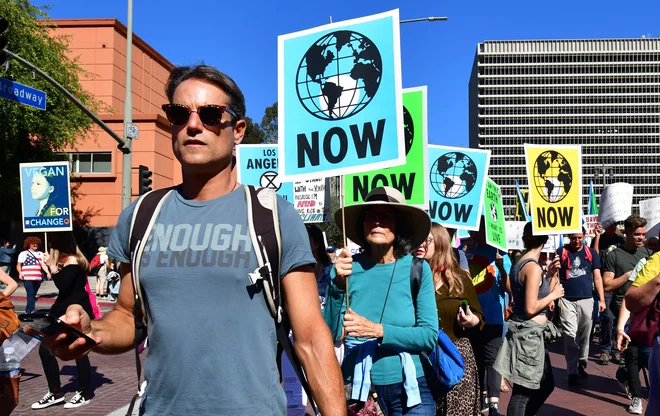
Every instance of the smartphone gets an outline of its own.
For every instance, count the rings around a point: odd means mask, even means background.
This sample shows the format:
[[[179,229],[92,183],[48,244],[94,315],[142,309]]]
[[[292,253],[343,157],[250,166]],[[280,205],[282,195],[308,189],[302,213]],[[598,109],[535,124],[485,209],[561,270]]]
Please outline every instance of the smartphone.
[[[462,308],[465,314],[467,314],[468,301],[466,300],[462,300],[461,304],[461,308]]]
[[[62,332],[68,335],[64,342],[73,343],[77,338],[81,338],[85,339],[86,345],[92,347],[96,346],[96,342],[91,338],[79,330],[69,325],[63,321],[51,315],[47,312],[42,313],[22,314],[18,316],[19,320],[29,325],[29,326],[45,335],[54,335]]]

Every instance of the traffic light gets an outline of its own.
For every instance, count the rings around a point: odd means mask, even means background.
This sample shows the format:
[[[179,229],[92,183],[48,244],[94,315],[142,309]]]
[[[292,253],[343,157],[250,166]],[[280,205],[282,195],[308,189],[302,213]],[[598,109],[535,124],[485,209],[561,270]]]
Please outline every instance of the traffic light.
[[[9,27],[9,22],[4,18],[0,17],[0,66],[5,66],[5,70],[7,70],[7,66],[9,59],[9,54],[7,53],[8,39],[6,33]]]
[[[151,180],[152,173],[149,168],[143,165],[139,165],[139,195],[142,195],[152,190],[151,186],[152,182],[152,178]]]

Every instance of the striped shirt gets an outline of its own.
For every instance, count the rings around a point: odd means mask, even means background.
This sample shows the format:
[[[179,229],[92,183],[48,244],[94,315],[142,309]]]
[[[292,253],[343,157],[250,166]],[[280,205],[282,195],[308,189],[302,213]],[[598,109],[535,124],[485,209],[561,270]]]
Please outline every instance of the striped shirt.
[[[22,274],[24,280],[33,281],[42,281],[42,271],[43,253],[40,251],[35,251],[25,250],[19,254],[18,263],[22,263]]]

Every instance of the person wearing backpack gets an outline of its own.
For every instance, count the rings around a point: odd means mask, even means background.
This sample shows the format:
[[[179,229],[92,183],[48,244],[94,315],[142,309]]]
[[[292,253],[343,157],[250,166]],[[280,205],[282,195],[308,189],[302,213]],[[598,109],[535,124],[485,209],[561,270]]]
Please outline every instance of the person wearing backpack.
[[[558,249],[555,255],[560,261],[559,279],[565,289],[565,295],[559,301],[560,325],[564,340],[564,347],[568,378],[568,384],[572,387],[579,386],[579,378],[588,376],[586,369],[588,361],[593,309],[594,307],[593,292],[592,287],[596,288],[599,301],[598,310],[602,313],[605,309],[605,304],[602,278],[600,272],[601,265],[599,253],[583,244],[585,231],[583,227],[582,232],[568,235],[570,243]]]
[[[335,341],[344,340],[346,352],[342,367],[351,414],[371,414],[360,411],[378,406],[387,416],[435,416],[436,404],[424,374],[420,353],[430,351],[435,347],[438,336],[438,324],[431,269],[427,263],[410,255],[413,247],[418,247],[428,236],[431,224],[428,214],[422,209],[406,204],[402,193],[391,187],[376,187],[366,196],[363,203],[345,207],[334,214],[335,221],[339,226],[345,222],[346,236],[359,245],[363,251],[353,256],[345,249],[334,264],[323,313]],[[410,272],[414,264],[421,264],[421,282],[414,301]]]
[[[469,275],[460,267],[452,249],[449,233],[441,224],[433,223],[429,236],[417,251],[417,256],[427,259],[433,272],[439,326],[455,344],[463,359],[464,365],[464,374],[460,382],[438,401],[437,416],[476,416],[481,413],[479,375],[470,338],[478,339],[478,332],[486,325],[477,295]],[[494,403],[489,409],[489,416],[498,416],[498,404]],[[461,306],[464,301],[467,303],[465,307]]]
[[[524,253],[512,268],[510,274],[510,282],[513,301],[513,313],[507,322],[508,330],[505,341],[498,354],[494,367],[504,377],[513,383],[512,395],[507,408],[506,416],[517,416],[536,415],[543,404],[554,389],[554,381],[550,359],[546,343],[558,340],[561,336],[559,331],[547,316],[548,307],[556,300],[562,298],[564,294],[563,286],[553,277],[550,282],[543,277],[543,271],[539,262],[541,251],[549,236],[532,235],[532,223],[528,221],[523,230]],[[551,262],[548,267],[548,276],[554,276],[558,267],[558,259]]]
[[[136,324],[146,324],[149,348],[144,369],[147,383],[140,406],[140,415],[286,415],[286,400],[277,367],[277,340],[285,318],[290,324],[295,340],[295,349],[319,408],[324,416],[347,415],[340,369],[335,356],[330,332],[324,323],[319,302],[312,254],[303,222],[293,206],[281,197],[267,200],[269,211],[278,212],[276,227],[265,238],[280,233],[281,257],[271,258],[262,265],[261,240],[253,241],[249,227],[255,217],[248,215],[249,204],[255,203],[231,174],[233,148],[240,143],[245,132],[245,99],[240,89],[230,77],[210,66],[174,67],[166,85],[167,104],[163,108],[171,125],[173,151],[182,168],[182,184],[170,190],[156,190],[138,199],[120,214],[107,251],[110,257],[122,263],[119,297],[113,309],[100,320],[91,322],[88,314],[79,306],[70,306],[64,319],[100,343],[93,351],[105,354],[116,354],[137,348]],[[57,344],[52,336],[43,339],[55,355],[66,359],[77,358],[88,352],[79,340],[71,345]],[[283,303],[278,296],[275,320],[265,299],[264,274],[275,275],[274,282],[281,291]],[[162,197],[150,212],[139,209],[153,196]],[[135,230],[144,225],[148,226],[139,237]],[[146,221],[136,219],[146,213]]]

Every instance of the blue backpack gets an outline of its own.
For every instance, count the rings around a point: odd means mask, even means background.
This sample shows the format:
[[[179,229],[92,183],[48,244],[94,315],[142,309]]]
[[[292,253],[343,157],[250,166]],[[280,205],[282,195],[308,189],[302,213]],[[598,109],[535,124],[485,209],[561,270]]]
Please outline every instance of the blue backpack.
[[[447,393],[462,380],[464,373],[464,361],[457,347],[442,329],[438,329],[438,339],[437,346],[429,353],[424,352],[420,353],[421,358],[429,361],[433,371],[426,375],[428,384],[434,396],[438,397]],[[424,259],[413,258],[411,270],[411,291],[414,303],[416,304],[417,295],[421,285],[422,270]]]

